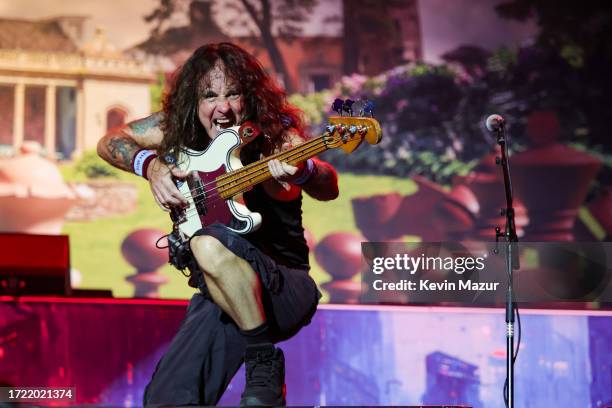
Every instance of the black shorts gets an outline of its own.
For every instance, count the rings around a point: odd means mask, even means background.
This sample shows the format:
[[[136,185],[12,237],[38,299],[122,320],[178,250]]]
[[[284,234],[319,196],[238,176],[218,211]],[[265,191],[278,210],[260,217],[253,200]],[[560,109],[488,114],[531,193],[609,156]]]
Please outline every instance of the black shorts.
[[[237,326],[210,298],[202,277],[199,282],[200,293],[194,295],[191,299],[187,314],[169,348],[158,364],[151,380],[145,390],[144,405],[211,405],[216,404],[234,375],[242,363],[246,344]],[[259,276],[262,284],[262,299],[267,320],[275,342],[290,338],[309,323],[316,310],[321,294],[306,269],[292,268],[278,264],[242,236],[221,225],[214,225],[200,230],[195,235],[211,235],[238,256],[246,260]]]

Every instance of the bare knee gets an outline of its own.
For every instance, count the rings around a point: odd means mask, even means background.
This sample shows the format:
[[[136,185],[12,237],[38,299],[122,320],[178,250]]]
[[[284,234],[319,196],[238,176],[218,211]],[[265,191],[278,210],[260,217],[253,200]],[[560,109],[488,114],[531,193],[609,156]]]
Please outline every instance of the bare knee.
[[[220,277],[227,266],[236,256],[229,250],[217,239],[211,236],[206,235],[202,235],[191,238],[191,249],[200,267],[205,274],[215,279]]]
[[[201,235],[194,237],[191,241],[191,250],[204,274],[215,280],[222,280],[238,273],[244,273],[244,268],[240,268],[239,262],[245,262],[239,257],[227,248],[216,238],[209,235]],[[248,276],[243,277],[248,279]]]

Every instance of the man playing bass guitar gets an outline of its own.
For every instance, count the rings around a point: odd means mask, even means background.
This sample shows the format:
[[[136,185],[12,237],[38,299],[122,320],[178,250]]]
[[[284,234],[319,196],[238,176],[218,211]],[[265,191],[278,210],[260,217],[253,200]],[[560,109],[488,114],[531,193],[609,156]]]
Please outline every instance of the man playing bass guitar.
[[[261,227],[243,235],[219,223],[203,226],[190,237],[188,246],[192,273],[189,283],[200,291],[192,297],[185,320],[167,351],[158,364],[144,395],[144,405],[212,405],[217,403],[242,361],[246,363],[246,383],[240,405],[276,406],[285,404],[284,355],[273,343],[292,337],[311,320],[321,295],[309,274],[308,253],[301,217],[302,190],[317,200],[334,200],[338,195],[337,174],[329,164],[311,157],[295,166],[284,161],[274,160],[267,161],[267,169],[272,177],[244,193],[244,204],[262,215]],[[189,176],[176,164],[184,150],[203,151],[225,130],[250,121],[262,134],[239,150],[244,165],[303,143],[306,139],[300,113],[287,102],[285,93],[277,87],[255,58],[237,46],[227,43],[201,46],[176,73],[163,105],[163,111],[111,131],[100,140],[97,150],[100,156],[114,166],[148,178],[155,202],[164,210],[194,211],[194,205],[176,187]]]

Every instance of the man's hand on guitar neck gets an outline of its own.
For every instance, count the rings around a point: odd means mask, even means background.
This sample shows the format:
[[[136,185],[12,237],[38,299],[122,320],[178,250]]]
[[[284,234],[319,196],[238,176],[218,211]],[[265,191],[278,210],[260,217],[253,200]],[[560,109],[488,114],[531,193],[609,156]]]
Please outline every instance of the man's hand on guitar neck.
[[[272,176],[277,182],[281,183],[286,190],[290,188],[287,183],[293,183],[296,179],[300,177],[304,169],[304,163],[299,163],[297,167],[284,162],[275,159],[268,162],[268,167],[270,172]]]
[[[275,159],[268,162],[270,172],[276,183],[264,183],[264,188],[269,195],[278,200],[285,201],[289,201],[298,197],[301,190],[303,190],[309,195],[317,200],[326,201],[335,199],[339,195],[337,175],[332,166],[325,162],[313,157],[309,159],[310,163],[302,162],[295,166]],[[304,142],[302,139],[295,135],[292,135],[292,142],[284,142],[280,151],[285,151]]]
[[[297,166],[275,159],[268,162],[268,168],[273,179],[268,182],[264,182],[264,190],[272,197],[281,201],[290,201],[295,199],[299,196],[300,188],[293,183],[301,174],[305,164],[300,162]],[[282,143],[280,151],[285,151],[292,148],[293,144],[289,142]],[[291,135],[294,143],[299,144],[304,141],[296,134]]]
[[[181,180],[186,178],[187,174],[174,165],[164,163],[160,158],[155,157],[147,169],[147,178],[149,181],[151,190],[155,200],[162,210],[169,211],[172,207],[185,208],[189,205],[187,200],[178,189],[175,183],[175,179]]]

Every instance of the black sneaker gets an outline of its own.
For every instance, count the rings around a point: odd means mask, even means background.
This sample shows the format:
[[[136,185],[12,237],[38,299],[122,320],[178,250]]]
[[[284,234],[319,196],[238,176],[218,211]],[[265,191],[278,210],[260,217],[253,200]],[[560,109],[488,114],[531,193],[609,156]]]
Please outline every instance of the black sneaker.
[[[245,355],[246,375],[246,383],[244,391],[241,396],[240,406],[285,406],[286,402],[285,397],[286,390],[284,381],[285,375],[284,355],[281,349],[275,347],[270,343],[254,345],[247,346]]]

